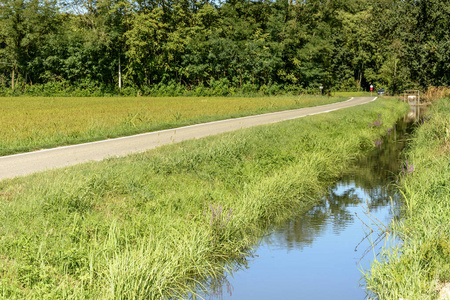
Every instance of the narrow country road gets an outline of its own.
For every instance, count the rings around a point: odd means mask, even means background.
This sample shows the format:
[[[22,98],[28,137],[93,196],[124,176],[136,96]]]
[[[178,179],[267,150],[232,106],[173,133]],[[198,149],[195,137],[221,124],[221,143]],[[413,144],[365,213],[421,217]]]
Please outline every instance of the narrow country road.
[[[346,108],[374,101],[377,97],[355,97],[347,101],[320,106],[265,114],[225,120],[153,132],[89,143],[67,146],[7,156],[0,157],[0,180],[13,177],[22,176],[45,170],[64,167],[91,161],[99,161],[109,157],[123,156],[134,153],[143,152],[163,145],[180,142],[185,140],[194,139],[254,126],[273,123]]]

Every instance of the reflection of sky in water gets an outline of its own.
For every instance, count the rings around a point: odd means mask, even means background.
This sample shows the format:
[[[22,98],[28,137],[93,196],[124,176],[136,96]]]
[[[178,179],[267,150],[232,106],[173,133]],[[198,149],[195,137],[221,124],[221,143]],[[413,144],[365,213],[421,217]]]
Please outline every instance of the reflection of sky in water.
[[[364,213],[362,205],[367,206],[366,201],[371,196],[361,188],[357,188],[354,184],[339,184],[322,203],[303,216],[290,221],[280,227],[264,240],[256,252],[257,257],[250,261],[247,269],[236,273],[229,281],[232,287],[232,296],[224,292],[223,299],[364,299],[366,293],[359,285],[361,264],[366,264],[373,256],[373,252],[369,253],[361,260],[364,253],[370,245],[369,239],[364,241],[354,250],[369,230],[355,215],[355,211],[365,224],[373,226],[375,231],[374,238],[378,237],[376,227]],[[381,221],[387,224],[392,216],[389,205],[370,212]],[[335,204],[343,201],[342,206]]]

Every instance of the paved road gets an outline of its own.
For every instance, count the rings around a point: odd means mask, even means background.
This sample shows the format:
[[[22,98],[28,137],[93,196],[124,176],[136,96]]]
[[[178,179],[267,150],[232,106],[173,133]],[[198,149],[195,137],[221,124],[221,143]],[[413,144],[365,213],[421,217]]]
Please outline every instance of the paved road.
[[[196,138],[200,138],[208,136],[264,124],[268,124],[341,109],[367,103],[377,99],[372,97],[356,97],[344,102],[320,106],[252,116],[206,123],[125,137],[69,146],[55,148],[7,156],[0,157],[0,180],[30,174],[41,171],[73,165],[90,161],[99,161],[109,157],[121,156],[153,149],[159,146]]]

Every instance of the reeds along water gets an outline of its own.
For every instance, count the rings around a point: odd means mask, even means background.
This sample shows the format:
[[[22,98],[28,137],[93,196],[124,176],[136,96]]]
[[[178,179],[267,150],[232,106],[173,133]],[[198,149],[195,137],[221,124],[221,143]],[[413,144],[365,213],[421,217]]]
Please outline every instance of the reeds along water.
[[[450,153],[448,145],[450,138],[450,105],[448,99],[441,99],[431,105],[430,111],[410,138],[409,146],[404,155],[405,170],[402,174],[399,183],[403,197],[403,217],[402,222],[397,223],[393,233],[402,240],[401,246],[394,247],[386,250],[373,265],[366,277],[369,286],[380,299],[439,299],[440,295],[440,288],[450,280],[450,215],[449,211],[450,193],[448,186],[450,179]]]

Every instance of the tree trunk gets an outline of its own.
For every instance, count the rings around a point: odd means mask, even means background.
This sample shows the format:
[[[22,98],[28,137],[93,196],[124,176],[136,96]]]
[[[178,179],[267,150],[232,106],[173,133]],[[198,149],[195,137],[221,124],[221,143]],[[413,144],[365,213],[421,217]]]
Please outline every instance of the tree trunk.
[[[121,66],[120,55],[119,57],[119,67],[118,71],[119,83],[118,81],[119,87],[119,91],[121,91],[122,84],[121,75]]]
[[[393,91],[391,92],[395,93],[396,91],[396,78],[397,64],[397,60],[395,56],[394,61],[394,69],[393,84]]]
[[[14,90],[15,73],[15,68],[13,65],[12,71],[12,75],[11,86],[12,90]]]

